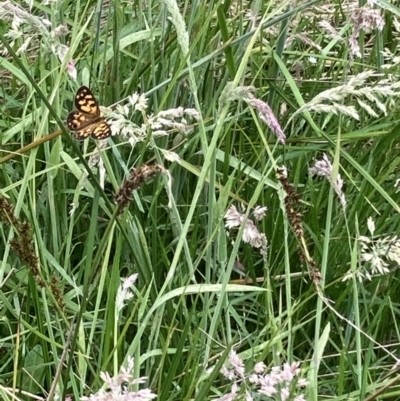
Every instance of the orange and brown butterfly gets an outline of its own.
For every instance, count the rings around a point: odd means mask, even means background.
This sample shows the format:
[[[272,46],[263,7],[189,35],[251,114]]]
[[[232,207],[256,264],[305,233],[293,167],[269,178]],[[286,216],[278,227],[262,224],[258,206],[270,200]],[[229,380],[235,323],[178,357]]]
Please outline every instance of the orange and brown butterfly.
[[[90,89],[85,86],[81,86],[77,91],[74,102],[77,110],[70,112],[67,118],[67,127],[74,132],[74,138],[78,140],[84,140],[90,136],[94,139],[100,140],[108,138],[111,134],[111,128],[104,118],[100,116],[100,109],[98,103]]]

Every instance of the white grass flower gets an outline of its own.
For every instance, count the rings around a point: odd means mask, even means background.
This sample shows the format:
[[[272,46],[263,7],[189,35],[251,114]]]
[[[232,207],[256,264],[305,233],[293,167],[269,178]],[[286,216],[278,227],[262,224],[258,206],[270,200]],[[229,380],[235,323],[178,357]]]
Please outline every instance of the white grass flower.
[[[193,118],[197,121],[201,118],[200,114],[196,109],[190,108],[186,108],[185,110],[184,108],[184,113],[189,116]]]
[[[243,98],[244,100],[258,111],[260,119],[266,123],[266,124],[276,136],[279,142],[285,145],[286,136],[281,127],[278,121],[269,105],[265,102],[261,100],[254,97]]]
[[[359,57],[363,56],[361,54],[361,50],[356,36],[355,35],[351,35],[349,39],[349,45],[350,51],[353,56],[361,58]]]
[[[390,267],[391,265],[400,266],[400,240],[397,236],[391,237],[380,237],[374,238],[375,226],[373,219],[370,216],[367,221],[367,227],[371,237],[364,236],[362,235],[357,238],[360,245],[360,267],[356,269],[347,272],[342,279],[342,282],[354,277],[361,282],[365,280],[365,279],[371,281],[374,276],[378,276],[385,275],[391,272]]]
[[[220,371],[220,372],[223,376],[229,380],[234,380],[236,378],[233,369],[231,369],[225,366],[223,366]]]
[[[256,365],[254,367],[254,371],[256,374],[260,374],[264,373],[266,369],[266,364],[265,366],[264,362],[258,362],[260,363],[256,363]]]
[[[159,119],[164,118],[181,118],[183,115],[183,111],[184,111],[183,107],[179,106],[181,107],[166,110],[162,111],[160,111],[157,115]]]
[[[361,256],[363,261],[370,263],[371,267],[371,271],[372,275],[385,275],[391,271],[387,268],[388,264],[382,257],[383,249],[378,246],[371,249],[366,249],[362,252]]]
[[[313,47],[320,51],[322,50],[321,46],[308,37],[307,34],[303,33],[297,33],[289,37],[285,44],[285,48],[289,47],[296,38],[305,44],[310,47]]]
[[[354,29],[356,29],[358,34],[359,30],[363,30],[366,32],[371,32],[374,28],[381,32],[384,28],[385,22],[381,14],[380,9],[376,9],[369,6],[363,6],[365,7],[355,8],[351,16],[351,21],[354,25]]]
[[[252,394],[259,394],[255,399],[259,399],[259,395],[275,398],[279,395],[279,399],[284,400],[294,399],[294,397],[304,397],[299,393],[300,389],[308,385],[307,380],[301,378],[297,379],[297,377],[300,373],[300,362],[294,362],[291,364],[286,363],[282,366],[273,366],[267,374],[267,370],[266,365],[262,362],[255,364],[253,371],[246,372],[244,368],[244,364],[241,358],[237,355],[235,351],[231,351],[229,355],[227,365],[222,368],[221,372],[227,379],[232,381],[235,388],[217,400],[229,400],[236,396],[236,394],[244,392],[246,401],[252,401],[253,397]],[[291,385],[294,381],[296,385]],[[239,385],[242,391],[240,391]]]
[[[294,378],[300,371],[298,362],[294,362],[290,365],[287,363],[284,364],[283,367],[281,374],[281,377],[285,382],[290,383]]]
[[[387,254],[387,258],[391,261],[395,262],[398,265],[396,266],[400,266],[400,241],[396,241],[396,243],[393,243],[392,246],[389,247]]]
[[[283,387],[281,390],[280,394],[281,400],[281,401],[285,401],[289,399],[290,395],[290,392],[288,388],[287,387]]]
[[[253,247],[257,249],[262,248],[260,249],[265,250],[267,245],[267,240],[265,234],[259,232],[258,228],[257,228],[252,220],[248,218],[245,223],[244,229],[242,238],[243,242],[248,243]],[[240,226],[245,220],[245,216],[238,211],[234,205],[232,205],[225,214],[225,227],[229,230],[240,227]],[[255,212],[260,214],[260,216],[265,212],[264,208],[260,208]]]
[[[99,166],[99,164],[101,161],[102,160],[100,156],[100,149],[104,149],[107,145],[107,141],[100,141],[99,144],[98,148],[95,149],[91,155],[89,159],[88,164],[90,168],[97,167]]]
[[[305,387],[309,385],[309,381],[303,378],[302,378],[298,380],[296,384],[297,387],[301,388]]]
[[[131,105],[134,106],[135,106],[139,99],[140,94],[136,92],[135,91],[132,95],[128,96],[128,100]]]
[[[115,112],[120,114],[124,116],[124,117],[128,117],[130,112],[128,105],[122,105],[118,104],[116,107]]]
[[[378,118],[379,116],[372,108],[371,106],[364,102],[360,99],[357,99],[357,102],[361,108],[365,110],[369,115],[373,117]],[[386,116],[386,111],[384,113]]]
[[[326,154],[324,153],[322,159],[315,162],[313,166],[309,169],[309,173],[312,175],[325,176],[323,177],[329,178],[332,174],[332,166],[330,161]]]
[[[319,113],[325,113],[342,114],[358,120],[361,118],[354,106],[345,104],[345,100],[350,97],[352,102],[356,101],[371,117],[375,118],[380,113],[387,114],[387,105],[383,103],[383,99],[387,100],[390,107],[390,101],[400,97],[399,87],[396,83],[392,83],[386,80],[375,83],[370,82],[372,78],[376,75],[374,71],[366,71],[350,78],[348,82],[320,93],[293,113],[290,119],[291,120],[298,114],[307,111]],[[372,105],[367,104],[365,99],[369,101]],[[372,109],[377,108],[377,110]]]
[[[343,189],[344,182],[339,173],[334,181],[332,178],[331,182],[332,186],[336,193],[342,205],[343,209],[346,209],[347,203],[344,193],[342,189]]]
[[[353,25],[353,29],[351,35],[349,39],[349,47],[352,55],[357,57],[361,57],[361,53],[360,48],[358,42],[358,38],[361,31],[367,32],[371,32],[373,29],[377,29],[378,31],[382,31],[384,27],[384,20],[381,14],[379,9],[374,9],[369,4],[363,7],[355,8],[351,14],[350,21]]]
[[[57,56],[61,63],[63,63],[69,49],[70,48],[62,44],[57,43],[50,46],[53,53]],[[77,77],[77,71],[75,67],[75,63],[73,59],[70,59],[67,64],[66,68],[68,73],[73,80],[76,81]]]
[[[266,389],[267,394],[270,390],[272,395],[274,393],[278,390],[274,387],[281,381],[279,376],[277,375],[272,371],[268,374],[264,374],[264,375],[260,377],[260,384],[262,389]]]
[[[339,173],[337,174],[336,179],[333,179],[333,167],[328,157],[324,152],[322,160],[316,161],[313,166],[308,170],[311,175],[317,175],[321,176],[326,177],[335,191],[342,205],[343,209],[345,209],[347,204],[345,196],[342,190],[344,183]]]
[[[126,114],[126,107],[121,106],[115,111],[105,107],[100,107],[103,114],[110,126],[112,131],[112,135],[119,135],[127,139],[131,142],[132,146],[139,142],[143,141],[147,135],[147,129],[146,125],[139,126],[131,121]]]
[[[143,111],[147,109],[148,101],[148,100],[143,93],[139,97],[137,102],[135,106],[135,110],[139,111]]]
[[[52,25],[51,21],[45,18],[40,18],[39,21],[41,21],[42,24],[47,28],[51,27]]]
[[[265,234],[259,232],[259,231],[252,221],[248,219],[245,226],[243,233],[243,237],[242,238],[245,243],[249,243],[252,247],[257,248],[261,248],[262,246],[266,246],[267,242]]]
[[[151,128],[154,129],[160,128],[164,126],[167,127],[173,127],[173,121],[165,118],[159,115],[158,114],[155,118],[154,122],[152,123]]]
[[[24,43],[19,49],[19,53],[26,51],[28,46],[27,40],[31,40],[33,38],[38,39],[43,47],[50,49],[55,45],[60,43],[58,38],[51,35],[51,31],[49,29],[52,25],[50,21],[42,17],[38,17],[30,10],[26,11],[19,6],[7,1],[3,2],[0,2],[0,19],[7,21],[11,21],[11,29],[6,33],[6,37],[12,37],[16,38],[16,32],[19,32],[18,35]],[[11,43],[12,47],[15,44]]]
[[[125,368],[121,367],[120,373],[116,376],[112,377],[106,372],[101,372],[100,376],[106,385],[104,389],[100,389],[97,393],[92,394],[88,397],[81,397],[81,401],[146,401],[151,400],[157,397],[150,389],[145,389],[134,391],[132,388],[146,381],[145,377],[134,379],[133,372],[134,374],[134,367],[133,358],[128,357],[128,366]]]
[[[138,102],[139,98],[139,94],[136,92],[132,94],[133,95],[128,96],[128,101],[131,105],[132,107],[136,107],[135,106]]]
[[[344,40],[340,35],[338,31],[326,20],[322,20],[317,24],[324,30],[327,35],[327,37],[340,41],[342,41]]]
[[[69,76],[70,76],[73,81],[76,81],[77,79],[77,71],[76,69],[74,60],[71,59],[68,63],[67,66],[67,72]]]
[[[68,33],[69,33],[69,30],[67,24],[62,24],[54,28],[50,33],[50,35],[52,38],[56,38],[64,36]]]
[[[116,310],[118,314],[123,308],[125,304],[125,302],[133,298],[133,294],[131,290],[131,288],[135,283],[138,277],[138,274],[133,274],[122,280],[124,281],[122,282],[123,283],[119,286],[116,297]]]
[[[73,203],[75,202],[71,203],[71,207],[69,213],[70,216],[73,216],[78,208],[79,207],[79,203]]]
[[[372,237],[375,231],[375,225],[374,221],[371,216],[369,218],[368,216],[367,222],[367,226],[369,231],[371,235]]]
[[[178,154],[174,152],[163,149],[161,149],[161,151],[166,160],[170,161],[171,162],[180,162],[181,159],[180,158]]]
[[[286,136],[281,127],[277,119],[269,105],[265,102],[259,99],[254,96],[255,88],[251,86],[239,86],[233,89],[231,83],[229,83],[224,90],[220,97],[220,105],[224,105],[227,101],[240,100],[244,101],[253,108],[257,110],[260,119],[266,123],[266,124],[276,136],[279,142],[284,144],[286,140]]]
[[[345,273],[341,281],[343,282],[352,279],[353,277],[361,283],[366,279],[366,280],[371,281],[372,279],[371,275],[366,271],[362,271],[361,269],[357,269],[353,270],[350,270]]]
[[[161,123],[155,116],[151,115],[147,117],[149,118],[148,119],[147,123],[152,130],[158,130],[162,128],[162,124]]]
[[[169,134],[169,132],[165,130],[156,130],[152,132],[155,137],[168,136]]]
[[[212,401],[231,401],[235,400],[238,396],[237,391],[238,393],[238,387],[236,383],[233,383],[231,388],[230,392],[221,397],[215,399]]]
[[[99,181],[99,183],[100,187],[104,190],[105,185],[106,171],[104,164],[104,162],[102,158],[100,158],[98,162]],[[106,139],[99,142],[106,143],[108,143]]]
[[[168,135],[172,132],[176,132],[177,131],[184,134],[188,134],[192,129],[192,128],[184,117],[184,113],[195,118],[200,115],[193,113],[193,109],[183,109],[185,108],[181,107],[165,110],[160,111],[157,115],[148,117],[148,123],[152,130],[154,135],[161,136]],[[189,110],[189,114],[185,112]]]
[[[261,378],[260,377],[260,382],[261,388],[257,391],[261,394],[264,394],[269,397],[270,397],[277,393],[278,391],[276,387],[275,387],[277,383],[275,381],[271,380],[271,376],[267,375]]]
[[[225,227],[229,229],[229,230],[233,228],[238,227],[240,226],[244,219],[241,213],[239,213],[234,205],[232,205],[228,210],[225,215],[224,217],[226,221],[225,223]]]
[[[235,371],[238,377],[243,378],[244,376],[244,365],[243,361],[236,352],[237,351],[231,350],[229,354],[229,361],[232,367]]]
[[[225,377],[230,380],[234,380],[238,378],[243,379],[245,371],[244,370],[244,364],[242,360],[234,350],[231,350],[229,354],[228,360],[228,364],[227,365],[222,367],[221,370],[221,374]]]
[[[25,53],[27,50],[33,37],[27,37],[19,48],[17,49],[16,54],[19,55]]]
[[[259,375],[255,373],[254,374],[250,374],[248,378],[249,382],[253,384],[259,384],[260,380],[259,379]]]
[[[12,44],[14,44],[14,41],[22,38],[23,36],[22,32],[20,30],[14,29],[10,29],[4,36],[12,41]]]

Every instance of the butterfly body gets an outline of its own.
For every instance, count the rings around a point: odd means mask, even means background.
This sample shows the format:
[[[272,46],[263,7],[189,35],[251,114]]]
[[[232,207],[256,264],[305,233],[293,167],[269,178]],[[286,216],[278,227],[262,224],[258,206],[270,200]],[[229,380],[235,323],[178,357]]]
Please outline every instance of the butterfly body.
[[[77,110],[70,112],[67,118],[67,125],[70,130],[74,131],[74,138],[78,140],[84,140],[90,136],[94,139],[100,140],[108,138],[111,134],[111,129],[109,125],[100,114],[100,109],[98,103],[90,89],[85,86],[81,86],[78,90],[76,94],[74,103]]]

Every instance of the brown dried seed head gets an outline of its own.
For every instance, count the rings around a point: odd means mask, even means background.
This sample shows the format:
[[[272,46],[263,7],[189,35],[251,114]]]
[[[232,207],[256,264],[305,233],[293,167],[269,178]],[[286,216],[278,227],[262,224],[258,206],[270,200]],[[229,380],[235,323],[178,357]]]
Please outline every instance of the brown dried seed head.
[[[161,172],[165,171],[164,167],[160,165],[156,164],[149,165],[145,164],[139,167],[131,169],[130,174],[128,178],[122,185],[115,197],[115,200],[118,205],[120,215],[123,212],[132,199],[132,191],[139,188],[143,183],[148,181],[156,175]]]

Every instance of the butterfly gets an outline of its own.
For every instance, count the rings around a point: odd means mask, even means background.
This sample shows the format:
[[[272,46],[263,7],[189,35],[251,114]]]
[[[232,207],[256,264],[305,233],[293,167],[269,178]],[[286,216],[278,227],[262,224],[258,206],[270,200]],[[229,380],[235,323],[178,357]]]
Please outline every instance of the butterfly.
[[[77,110],[70,112],[67,118],[67,127],[74,132],[74,138],[78,140],[84,140],[90,136],[94,139],[101,140],[111,136],[111,128],[104,118],[100,116],[100,110],[99,105],[93,94],[89,88],[85,86],[81,86],[77,92],[74,100],[75,106]]]

